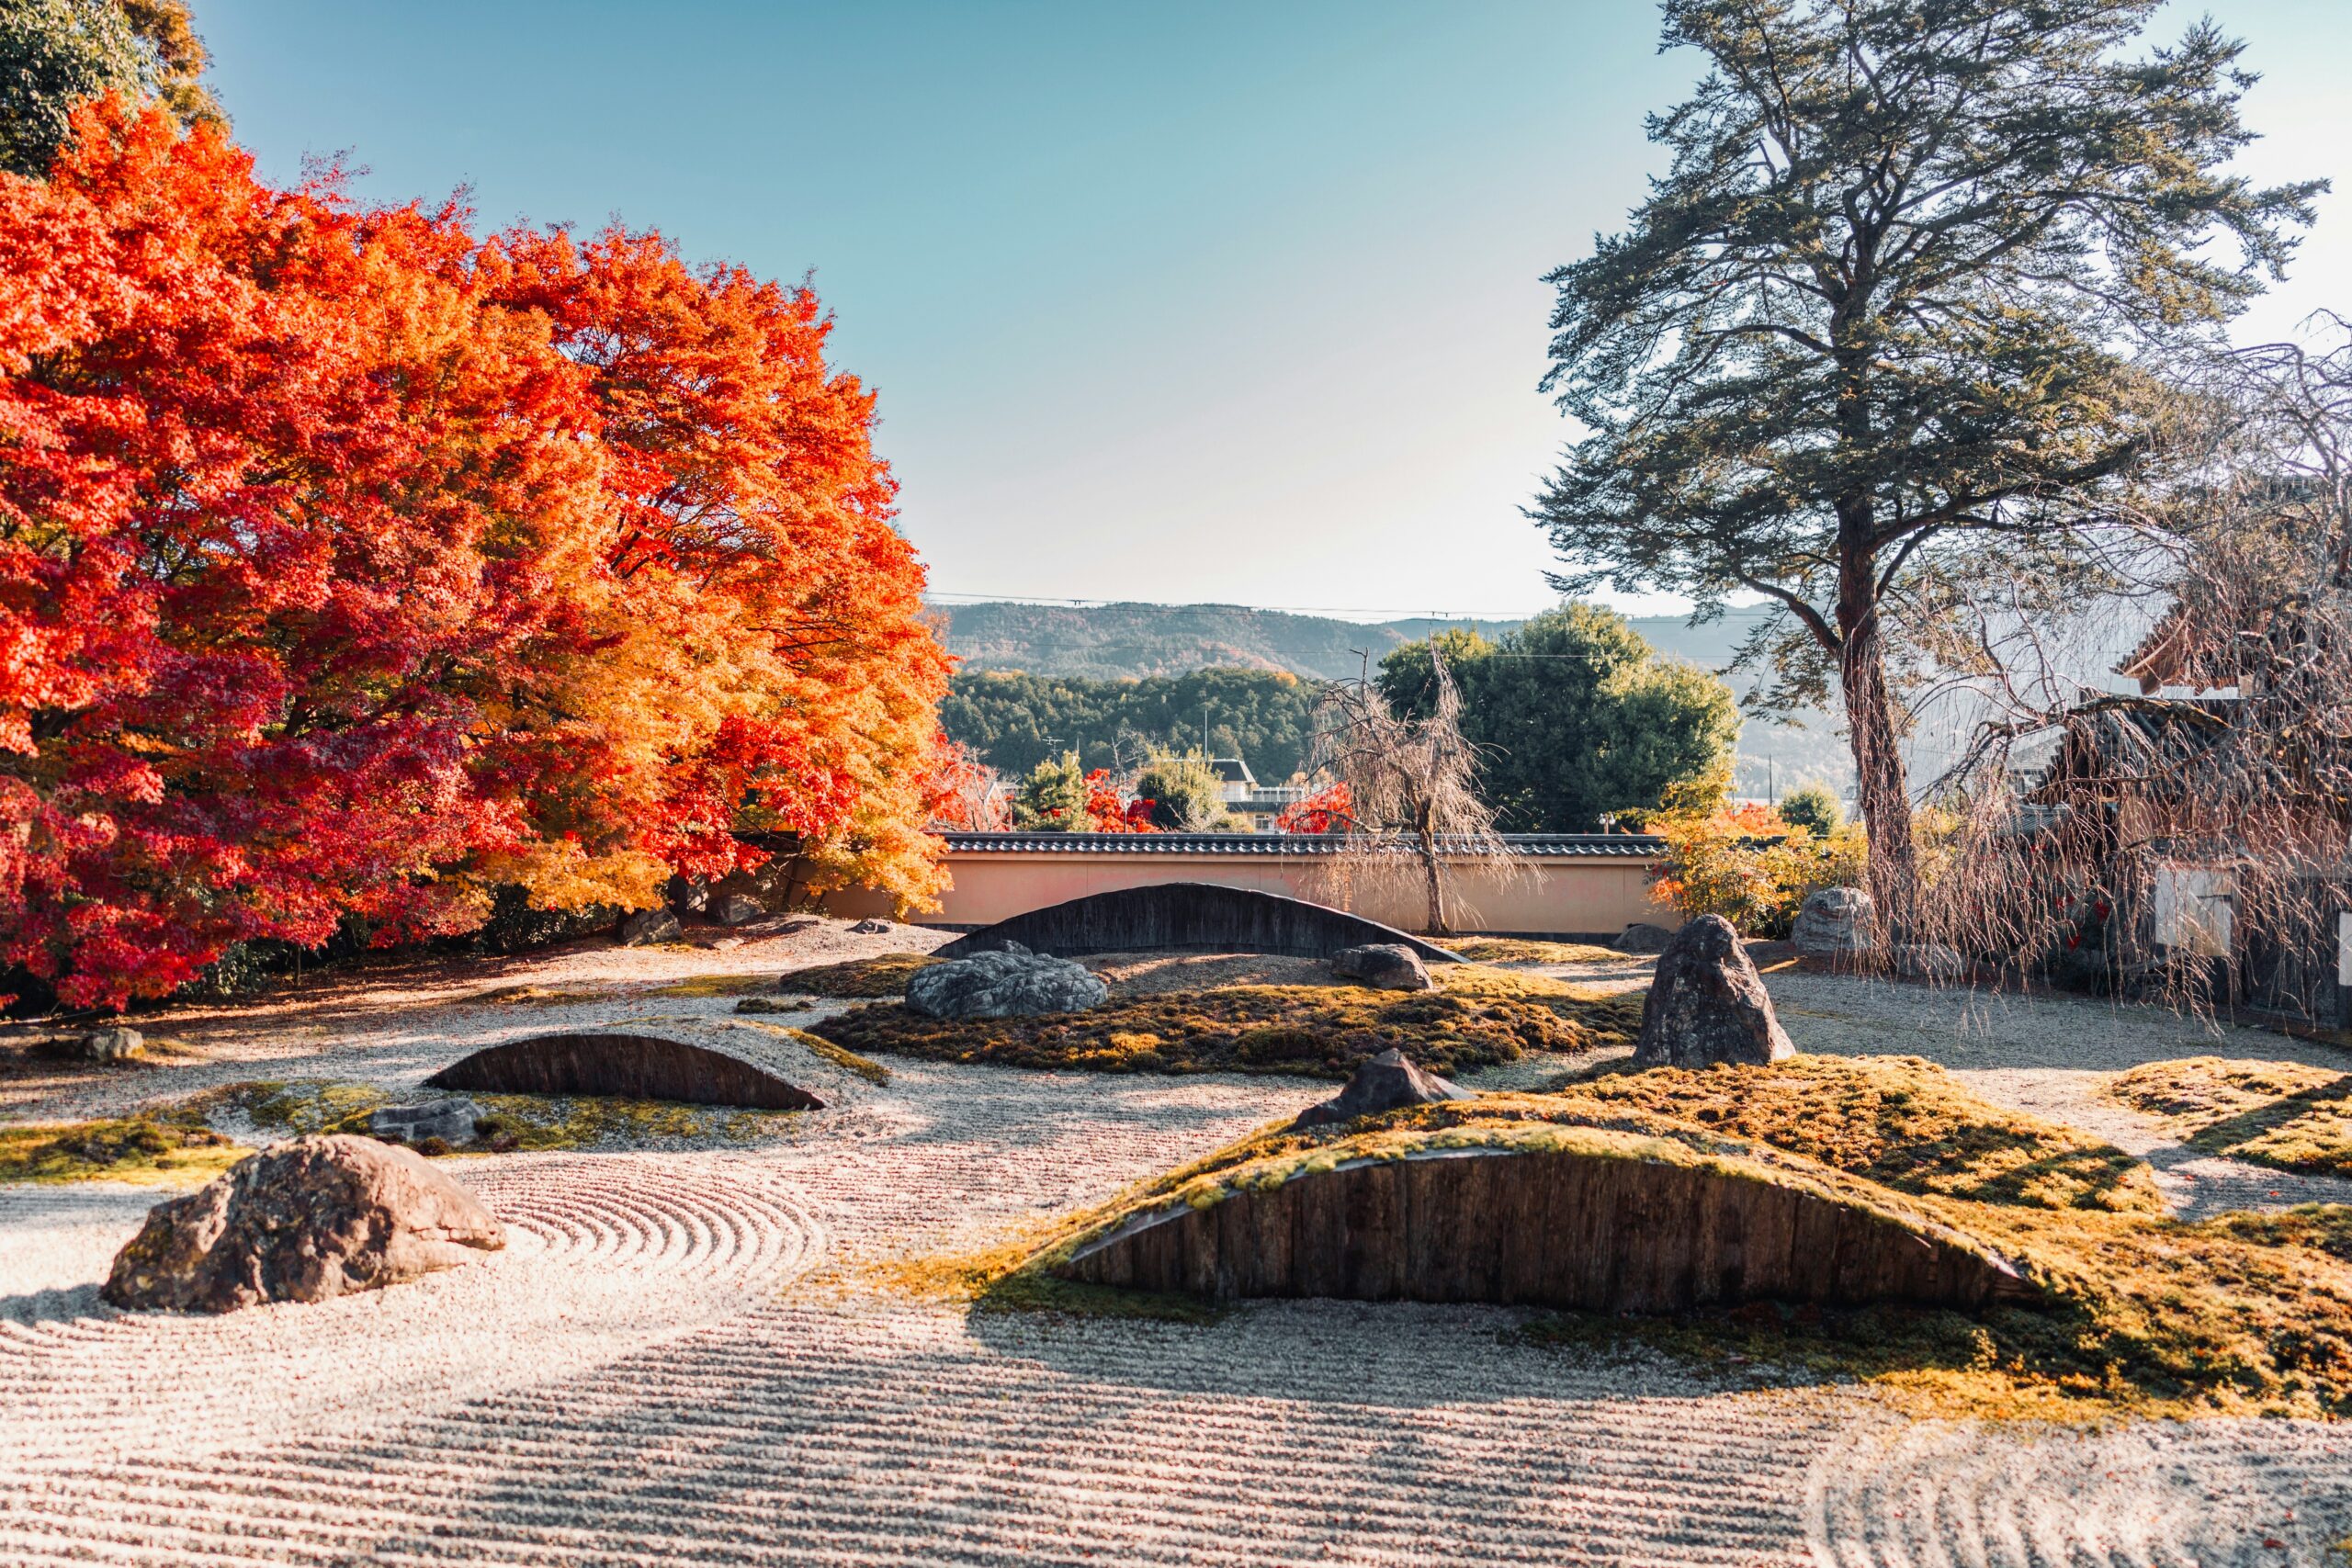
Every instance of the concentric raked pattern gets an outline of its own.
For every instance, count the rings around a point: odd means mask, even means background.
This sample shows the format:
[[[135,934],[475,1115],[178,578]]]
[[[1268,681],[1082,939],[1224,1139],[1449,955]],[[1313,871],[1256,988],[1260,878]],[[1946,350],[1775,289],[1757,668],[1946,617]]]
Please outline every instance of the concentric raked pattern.
[[[1012,1564],[2175,1563],[2163,1540],[2214,1541],[2201,1561],[2306,1562],[2352,1527],[2324,1427],[2235,1422],[2115,1435],[2143,1451],[1898,1420],[1859,1392],[1745,1390],[1637,1356],[1544,1349],[1510,1337],[1516,1315],[1489,1308],[1319,1302],[1257,1303],[1212,1324],[971,1313],[871,1292],[854,1272],[798,1279],[822,1250],[838,1257],[950,1247],[1107,1193],[1306,1104],[1320,1087],[1262,1079],[1095,1077],[906,1064],[891,1086],[793,1145],[756,1154],[512,1157],[458,1166],[516,1232],[503,1258],[370,1297],[200,1319],[119,1317],[94,1303],[94,1280],[151,1194],[18,1190],[1,1198],[0,1460],[0,1562]],[[2218,1491],[2231,1510],[2203,1536],[2177,1532]]]

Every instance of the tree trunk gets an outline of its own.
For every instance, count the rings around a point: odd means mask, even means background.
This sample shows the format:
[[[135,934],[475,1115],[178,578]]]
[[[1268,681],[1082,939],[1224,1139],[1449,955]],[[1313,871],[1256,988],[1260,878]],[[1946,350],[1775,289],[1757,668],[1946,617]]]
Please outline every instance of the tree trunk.
[[[1429,934],[1441,936],[1450,934],[1449,912],[1445,908],[1443,869],[1440,862],[1440,850],[1434,835],[1425,826],[1419,835],[1419,848],[1426,882]]]
[[[1873,604],[1844,627],[1839,672],[1867,837],[1869,880],[1882,942],[1887,945],[1916,941],[1918,908],[1917,873],[1905,771],[1894,720],[1876,608]]]

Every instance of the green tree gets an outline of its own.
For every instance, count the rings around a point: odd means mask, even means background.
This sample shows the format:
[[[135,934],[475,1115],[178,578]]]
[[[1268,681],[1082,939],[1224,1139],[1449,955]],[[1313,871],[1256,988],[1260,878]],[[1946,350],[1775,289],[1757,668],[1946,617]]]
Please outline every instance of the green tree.
[[[1778,802],[1777,812],[1783,821],[1806,829],[1820,838],[1826,839],[1844,822],[1843,810],[1837,795],[1826,786],[1815,784],[1792,791]]]
[[[221,118],[220,107],[199,83],[205,52],[191,28],[187,7],[177,0],[9,0],[0,6],[0,168],[37,177],[44,175],[67,132],[72,108],[86,99],[117,90],[136,98],[159,97],[184,123]]]
[[[1711,775],[1724,767],[1740,728],[1732,692],[1716,678],[1680,661],[1661,660],[1622,616],[1591,605],[1571,604],[1543,613],[1493,642],[1464,630],[1437,634],[1446,662],[1461,690],[1463,735],[1479,750],[1479,790],[1495,810],[1498,826],[1509,832],[1591,831],[1610,814],[1653,809],[1676,784]],[[1423,718],[1432,711],[1435,691],[1429,642],[1408,644],[1382,660],[1378,682],[1382,694],[1399,713]]]
[[[1586,431],[1533,512],[1563,557],[1560,587],[1673,591],[1717,612],[1733,593],[1762,594],[1783,613],[1746,651],[1780,673],[1769,700],[1792,705],[1840,690],[1868,833],[1872,892],[1897,930],[1913,924],[1917,885],[1896,698],[1907,668],[1952,633],[1972,581],[2015,582],[2011,610],[2031,615],[2094,561],[2107,494],[2147,441],[2145,365],[2198,346],[2283,267],[2319,183],[2258,190],[2222,168],[2245,143],[2239,45],[2200,22],[2175,47],[2125,59],[2160,0],[1665,0],[1665,41],[1702,51],[1713,66],[1691,98],[1649,122],[1673,160],[1624,231],[1548,277],[1557,289],[1547,389]]]
[[[1075,751],[1039,762],[1026,776],[1014,795],[1012,809],[1016,829],[1036,831],[1083,831],[1089,828],[1085,773]]]
[[[1139,773],[1134,788],[1136,798],[1152,800],[1152,825],[1166,830],[1189,831],[1224,830],[1227,813],[1224,801],[1222,781],[1203,755],[1196,751],[1180,754],[1161,754],[1151,759]]]

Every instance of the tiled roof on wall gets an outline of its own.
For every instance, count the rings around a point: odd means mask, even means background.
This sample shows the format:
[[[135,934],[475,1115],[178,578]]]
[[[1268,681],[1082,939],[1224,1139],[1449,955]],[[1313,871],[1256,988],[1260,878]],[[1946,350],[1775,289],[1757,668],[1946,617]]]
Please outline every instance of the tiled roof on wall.
[[[1272,833],[1078,833],[1055,832],[950,833],[944,835],[950,852],[1204,855],[1281,858],[1338,853],[1344,843],[1338,836]],[[1507,835],[1504,840],[1515,852],[1539,858],[1577,857],[1649,860],[1664,851],[1664,840],[1645,834]]]

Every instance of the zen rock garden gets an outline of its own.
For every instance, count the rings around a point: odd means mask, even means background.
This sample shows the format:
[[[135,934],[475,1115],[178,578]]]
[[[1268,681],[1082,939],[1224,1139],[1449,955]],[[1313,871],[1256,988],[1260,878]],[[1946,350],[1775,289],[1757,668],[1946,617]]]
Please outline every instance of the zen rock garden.
[[[59,1051],[48,1103],[85,1111],[18,1156],[23,1185],[0,1184],[0,1234],[54,1235],[15,1279],[0,1393],[27,1419],[0,1441],[0,1476],[54,1477],[52,1454],[100,1440],[77,1391],[96,1380],[136,1395],[122,1452],[188,1451],[222,1376],[246,1380],[268,1434],[193,1462],[227,1482],[278,1443],[304,1455],[300,1482],[223,1506],[303,1537],[316,1500],[387,1463],[456,1463],[485,1483],[518,1484],[542,1446],[573,1447],[586,1519],[620,1519],[646,1431],[718,1420],[753,1442],[744,1463],[865,1500],[824,1532],[854,1540],[894,1506],[824,1457],[852,1446],[928,1486],[1048,1441],[1090,1474],[1137,1484],[1170,1451],[1261,1491],[1336,1442],[1393,1511],[1433,1483],[1386,1472],[1367,1449],[1419,1429],[1427,1402],[1507,1397],[1511,1415],[1467,1430],[1476,1472],[1436,1483],[1525,1500],[1589,1495],[1579,1533],[1622,1544],[1657,1529],[1645,1488],[1690,1452],[1747,1456],[1700,1486],[1721,1510],[1674,1525],[1662,1561],[1750,1549],[1794,1563],[1822,1507],[1897,1540],[1922,1506],[2021,1509],[2041,1539],[2073,1540],[2074,1519],[2160,1508],[2165,1483],[2111,1457],[2117,1422],[2184,1463],[2213,1430],[2263,1456],[2259,1477],[2186,1537],[2332,1526],[2352,1499],[2325,1460],[2338,1386],[2269,1336],[2352,1288],[2319,1203],[2352,1197],[2352,1175],[2284,1170],[2185,1142],[2049,1055],[2086,1037],[2120,1084],[2211,1045],[2109,1004],[2019,1000],[1963,1045],[1941,1027],[1951,983],[1854,973],[1869,931],[1853,900],[1822,900],[1827,937],[1763,953],[1710,917],[1616,944],[1376,942],[1286,908],[1244,919],[1283,945],[1056,953],[1013,936],[808,919],[718,952],[631,939],[473,990],[339,994],[254,1014],[160,1019],[161,1055]],[[988,1504],[986,1537],[1068,1505],[1015,1492]],[[335,1371],[335,1389],[231,1371],[287,1356]],[[219,1326],[176,1357],[156,1337],[193,1321]],[[1152,1447],[1104,1418],[1146,1400]],[[2034,1487],[2054,1464],[2075,1504],[2053,1513]],[[1620,1412],[1607,1447],[1574,1436],[1600,1407]],[[1123,920],[1193,919],[1175,892],[1163,914],[1129,900]],[[1594,1464],[1632,1466],[1623,1494],[1596,1488]],[[320,1031],[299,1065],[277,1043],[294,1027]],[[930,1369],[911,1386],[893,1369],[914,1344]],[[662,1464],[686,1474],[720,1461],[676,1449]]]

